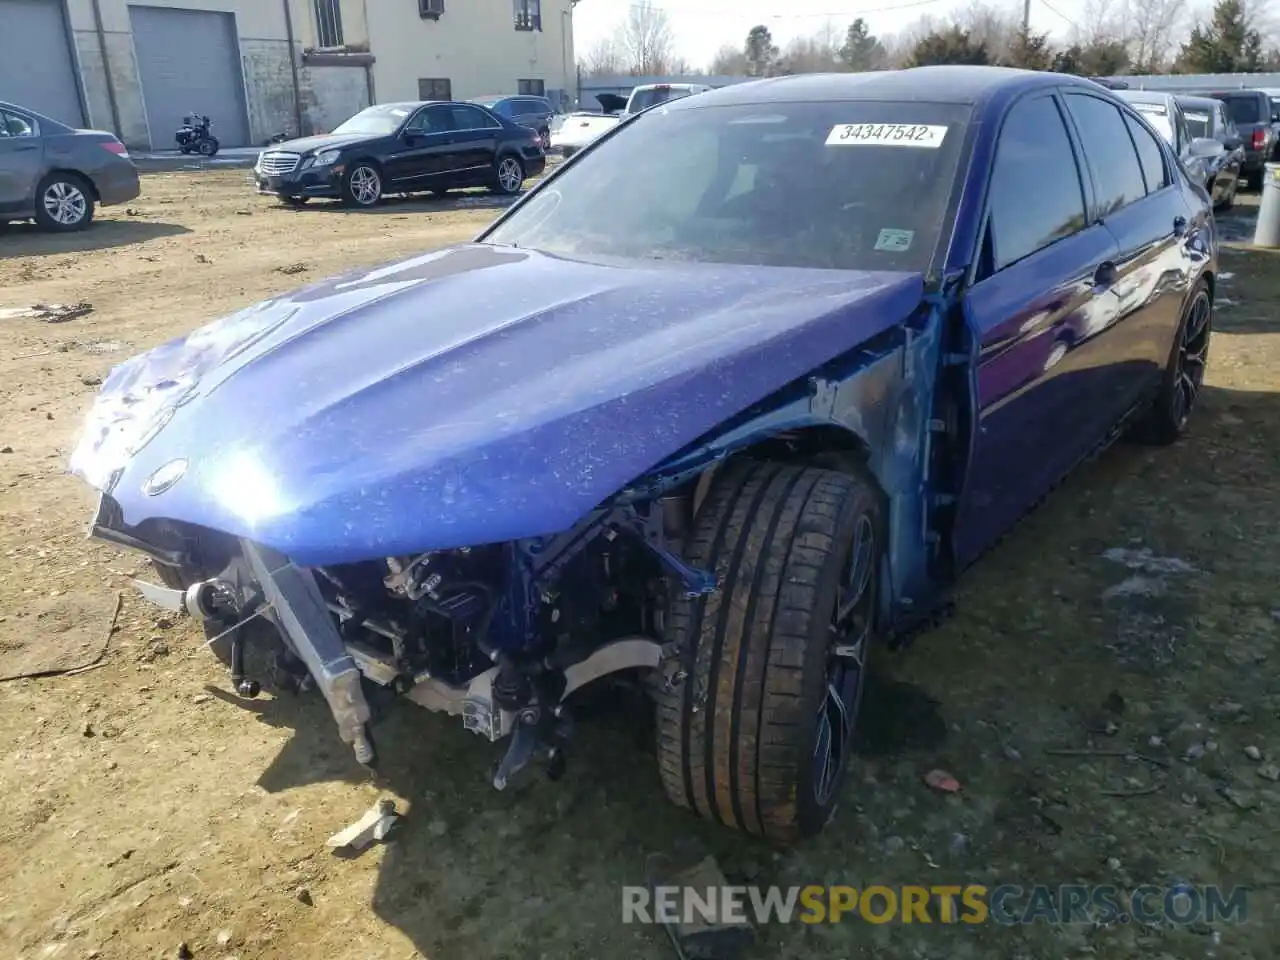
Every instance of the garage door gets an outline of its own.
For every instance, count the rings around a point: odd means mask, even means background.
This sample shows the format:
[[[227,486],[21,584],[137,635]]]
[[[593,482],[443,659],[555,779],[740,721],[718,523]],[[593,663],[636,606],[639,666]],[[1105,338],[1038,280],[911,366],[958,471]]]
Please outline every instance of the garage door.
[[[225,147],[249,145],[239,46],[233,14],[170,8],[130,6],[130,17],[144,103],[153,149],[173,148],[173,136],[185,115],[194,112],[211,117],[213,133]]]
[[[85,122],[79,95],[75,68],[64,24],[60,0],[0,0],[0,98],[24,106],[74,127],[83,126]]]

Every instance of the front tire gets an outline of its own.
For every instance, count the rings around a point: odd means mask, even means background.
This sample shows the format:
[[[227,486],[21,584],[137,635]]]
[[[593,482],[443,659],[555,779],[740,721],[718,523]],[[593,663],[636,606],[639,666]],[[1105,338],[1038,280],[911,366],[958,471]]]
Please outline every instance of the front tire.
[[[1200,280],[1184,308],[1173,347],[1158,394],[1144,420],[1140,422],[1135,437],[1141,442],[1160,446],[1172,444],[1184,433],[1202,385],[1207,364],[1209,344],[1212,332],[1213,306],[1207,282]]]
[[[94,202],[91,189],[83,179],[74,174],[55,173],[45,177],[37,187],[35,219],[43,229],[59,232],[67,232],[85,229],[90,225],[94,214]]]
[[[366,209],[376,206],[382,198],[383,188],[380,170],[371,163],[360,162],[353,165],[344,176],[342,186],[342,200],[348,205]]]
[[[883,514],[880,494],[870,479],[815,467],[755,461],[732,467],[717,479],[696,519],[687,560],[716,572],[721,587],[713,596],[673,600],[668,648],[677,651],[663,669],[664,681],[657,695],[659,772],[667,795],[674,803],[722,824],[778,842],[789,843],[818,833],[834,814],[847,771],[874,630],[879,566],[883,548]]]
[[[215,138],[209,137],[200,141],[197,147],[198,153],[205,158],[211,158],[216,155],[220,147],[219,141]]]
[[[519,158],[511,154],[506,154],[496,161],[494,169],[494,177],[491,188],[495,193],[508,196],[517,194],[521,190],[525,177],[524,167]]]

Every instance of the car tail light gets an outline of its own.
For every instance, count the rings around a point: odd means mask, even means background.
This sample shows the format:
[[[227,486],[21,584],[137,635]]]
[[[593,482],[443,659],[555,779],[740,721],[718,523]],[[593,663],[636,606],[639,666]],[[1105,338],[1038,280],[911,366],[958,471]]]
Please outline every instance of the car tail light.
[[[121,157],[128,158],[129,156],[127,148],[119,141],[113,140],[111,141],[104,141],[100,144],[103,148]]]
[[[1252,149],[1256,151],[1264,149],[1266,138],[1266,132],[1262,129],[1255,129],[1252,134],[1251,141]]]

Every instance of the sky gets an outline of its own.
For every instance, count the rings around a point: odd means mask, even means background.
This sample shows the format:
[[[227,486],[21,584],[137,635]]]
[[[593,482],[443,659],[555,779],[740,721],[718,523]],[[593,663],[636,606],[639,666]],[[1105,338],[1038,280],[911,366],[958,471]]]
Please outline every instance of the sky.
[[[942,16],[967,4],[962,0],[772,0],[653,0],[653,4],[667,11],[675,37],[676,53],[701,70],[706,67],[722,44],[742,45],[750,28],[760,23],[770,28],[775,44],[782,46],[793,37],[813,34],[829,20],[842,32],[852,20],[861,15],[870,25],[872,34],[897,32],[927,14]],[[626,18],[633,0],[580,0],[574,11],[574,46],[580,59],[600,40],[613,35]],[[1075,20],[1083,16],[1086,0],[1031,0],[1031,29],[1064,39]],[[1021,0],[992,0],[993,4],[1007,4],[1021,14]]]

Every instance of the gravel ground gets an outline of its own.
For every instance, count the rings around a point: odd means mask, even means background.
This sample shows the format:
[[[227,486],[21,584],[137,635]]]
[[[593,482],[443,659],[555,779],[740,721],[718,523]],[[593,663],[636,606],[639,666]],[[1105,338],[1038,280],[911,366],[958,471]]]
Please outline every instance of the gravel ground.
[[[0,656],[42,640],[89,651],[108,634],[117,593],[124,595],[100,667],[80,674],[0,682],[0,792],[8,809],[0,827],[0,957],[131,959],[190,954],[202,958],[524,958],[645,960],[673,955],[661,930],[620,924],[620,885],[639,882],[647,853],[714,852],[729,878],[758,884],[1073,883],[1250,885],[1249,918],[1244,924],[966,927],[861,923],[764,928],[754,955],[764,958],[851,957],[1046,958],[1051,957],[1260,958],[1273,955],[1280,842],[1273,827],[1280,805],[1272,758],[1280,759],[1280,685],[1272,665],[1280,618],[1280,396],[1280,257],[1227,249],[1209,380],[1187,441],[1162,452],[1120,446],[1073,478],[967,577],[955,617],[902,654],[884,655],[868,700],[862,752],[837,819],[816,843],[776,852],[668,808],[660,792],[645,718],[619,706],[586,728],[560,784],[529,775],[499,795],[486,784],[497,750],[447,719],[404,705],[378,731],[386,768],[379,784],[362,777],[315,696],[238,702],[192,628],[167,621],[128,593],[127,578],[145,569],[135,556],[83,540],[91,496],[62,470],[80,418],[105,372],[123,357],[301,282],[471,237],[495,211],[487,197],[390,203],[367,214],[318,205],[292,212],[250,193],[243,170],[148,175],[131,210],[107,210],[89,233],[51,237],[17,225],[0,232]],[[393,841],[348,860],[327,853],[324,839],[387,794],[408,813]],[[1,312],[34,304],[87,302],[93,310],[60,323]],[[921,778],[935,767],[952,772],[964,788],[951,796],[930,791]],[[1223,226],[1244,238],[1252,211],[1247,200]],[[1148,754],[1149,764],[1104,754]]]

